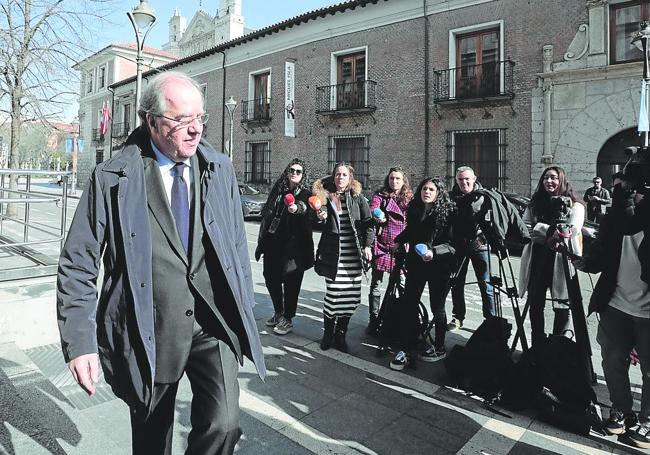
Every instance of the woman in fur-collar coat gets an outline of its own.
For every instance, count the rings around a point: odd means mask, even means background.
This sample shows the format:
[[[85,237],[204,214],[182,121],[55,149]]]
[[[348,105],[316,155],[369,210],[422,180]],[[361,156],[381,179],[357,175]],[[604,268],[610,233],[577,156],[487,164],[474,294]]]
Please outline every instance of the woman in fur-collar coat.
[[[315,271],[325,278],[327,288],[323,310],[324,314],[324,333],[321,343],[321,349],[327,350],[334,344],[336,348],[344,352],[348,350],[345,340],[349,320],[359,304],[361,297],[361,276],[364,265],[370,262],[372,256],[371,247],[374,237],[368,204],[362,193],[361,184],[354,179],[354,169],[350,164],[337,163],[330,177],[316,181],[312,188],[313,193],[319,197],[323,207],[317,212],[317,217],[324,226],[316,256]]]

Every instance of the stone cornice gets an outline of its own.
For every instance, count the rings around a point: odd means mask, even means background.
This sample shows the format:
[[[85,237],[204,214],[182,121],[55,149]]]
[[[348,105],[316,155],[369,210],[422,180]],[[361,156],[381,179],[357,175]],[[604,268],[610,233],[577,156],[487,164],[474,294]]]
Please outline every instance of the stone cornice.
[[[642,62],[634,62],[629,63],[590,68],[583,68],[553,72],[547,72],[539,73],[536,75],[545,81],[552,81],[553,84],[557,85],[581,82],[590,82],[611,79],[642,78]]]

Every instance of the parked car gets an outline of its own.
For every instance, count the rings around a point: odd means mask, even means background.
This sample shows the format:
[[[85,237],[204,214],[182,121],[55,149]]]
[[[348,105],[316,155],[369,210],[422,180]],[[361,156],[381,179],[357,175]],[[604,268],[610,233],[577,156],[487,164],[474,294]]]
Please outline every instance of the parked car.
[[[260,192],[258,189],[246,184],[239,184],[240,197],[241,199],[243,215],[245,219],[261,219],[261,213],[269,194]]]

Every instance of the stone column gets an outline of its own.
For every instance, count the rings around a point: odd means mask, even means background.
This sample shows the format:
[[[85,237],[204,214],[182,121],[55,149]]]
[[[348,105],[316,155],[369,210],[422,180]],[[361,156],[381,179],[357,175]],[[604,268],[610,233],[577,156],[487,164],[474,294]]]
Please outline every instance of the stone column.
[[[543,164],[551,164],[554,158],[551,145],[552,129],[552,97],[553,85],[551,81],[544,80],[542,88],[544,95],[544,129],[543,131],[544,135],[543,154],[541,158]]]
[[[605,66],[607,63],[607,56],[605,47],[606,39],[606,24],[607,4],[607,0],[587,0],[586,5],[589,10],[589,49],[587,59],[587,63],[588,67],[594,67]]]

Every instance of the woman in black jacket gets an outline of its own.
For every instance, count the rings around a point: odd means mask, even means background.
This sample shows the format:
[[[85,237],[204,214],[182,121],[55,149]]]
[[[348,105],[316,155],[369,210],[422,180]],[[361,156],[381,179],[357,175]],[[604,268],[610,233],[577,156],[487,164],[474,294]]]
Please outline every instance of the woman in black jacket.
[[[401,310],[398,330],[400,342],[399,351],[390,364],[391,369],[402,370],[413,361],[412,354],[417,347],[420,330],[418,314],[418,305],[426,284],[428,284],[431,313],[435,326],[434,346],[425,348],[419,355],[421,360],[431,362],[443,359],[446,355],[444,342],[447,322],[445,310],[445,301],[449,288],[449,280],[454,264],[454,249],[451,245],[452,237],[452,218],[455,212],[455,205],[450,199],[441,180],[436,177],[429,177],[421,181],[407,210],[407,227],[395,240],[399,243],[408,243],[409,248],[406,261],[407,270],[404,305]]]
[[[296,158],[290,162],[273,186],[263,210],[255,257],[258,261],[264,254],[263,271],[266,285],[274,307],[274,314],[265,324],[273,329],[274,333],[284,335],[293,330],[292,319],[296,313],[298,299],[304,272],[314,265],[312,230],[307,202],[311,193],[307,185],[307,173],[304,161]]]
[[[361,289],[362,261],[371,261],[372,256],[371,247],[374,236],[368,204],[361,191],[361,184],[354,179],[354,168],[348,164],[337,163],[330,177],[316,181],[313,186],[313,191],[320,199],[324,210],[317,212],[319,220],[325,223],[317,251],[315,270],[318,274],[325,277],[327,290],[324,300],[324,333],[321,343],[321,349],[328,350],[333,344],[341,351],[346,353],[348,349],[345,338],[350,318],[360,303]]]

